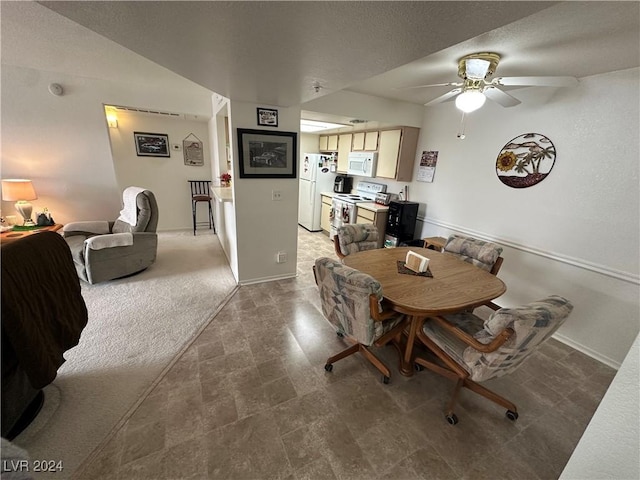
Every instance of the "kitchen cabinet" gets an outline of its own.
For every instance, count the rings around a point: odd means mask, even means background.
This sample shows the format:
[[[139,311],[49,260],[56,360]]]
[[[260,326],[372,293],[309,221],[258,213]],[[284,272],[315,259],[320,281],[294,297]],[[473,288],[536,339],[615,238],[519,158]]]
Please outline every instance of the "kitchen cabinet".
[[[365,142],[365,132],[354,132],[353,134],[352,147],[352,151],[362,151],[364,150]]]
[[[319,135],[319,152],[334,152],[338,150],[338,134],[332,135]]]
[[[328,143],[328,136],[326,135],[320,135],[319,138],[319,151],[322,152],[327,151]]]
[[[347,134],[340,134],[338,140],[338,148],[337,171],[340,173],[346,173],[348,165],[348,155],[351,150],[352,140],[353,135],[351,133]]]
[[[356,212],[357,217],[356,222],[358,224],[363,224],[370,223],[375,225],[378,230],[378,248],[382,248],[383,246],[388,213],[388,209],[382,209],[376,208],[372,209],[368,208],[364,205],[358,204]]]
[[[352,151],[376,151],[378,147],[378,143],[379,131],[366,131],[364,132],[354,132],[353,135],[352,147]]]
[[[407,182],[411,181],[415,160],[419,133],[419,129],[414,127],[403,127],[396,129],[383,130],[379,132],[378,145],[378,161],[376,175],[377,178],[387,178]]]
[[[364,150],[369,151],[375,151],[378,149],[378,145],[379,131],[369,131],[365,133]]]
[[[331,225],[330,220],[330,214],[332,206],[332,197],[324,195],[321,195],[321,226],[322,230],[328,233],[330,232]]]

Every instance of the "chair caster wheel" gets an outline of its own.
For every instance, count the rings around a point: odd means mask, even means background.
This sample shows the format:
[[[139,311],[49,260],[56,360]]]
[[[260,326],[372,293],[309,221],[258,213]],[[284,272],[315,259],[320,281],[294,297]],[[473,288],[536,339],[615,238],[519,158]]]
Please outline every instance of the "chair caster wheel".
[[[333,369],[333,365],[331,364],[325,364],[324,368],[327,372],[331,372]]]
[[[458,423],[458,419],[456,415],[454,414],[449,414],[451,415],[447,415],[446,418],[447,422],[451,425],[455,425]]]
[[[383,376],[383,384],[389,384],[390,380],[391,379],[387,376]]]
[[[509,420],[514,421],[518,419],[518,413],[507,409],[506,416]]]

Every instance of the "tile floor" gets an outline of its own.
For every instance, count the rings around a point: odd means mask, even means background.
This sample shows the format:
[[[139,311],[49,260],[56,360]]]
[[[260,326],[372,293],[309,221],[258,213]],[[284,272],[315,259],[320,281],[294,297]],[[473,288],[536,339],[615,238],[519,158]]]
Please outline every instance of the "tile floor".
[[[508,421],[502,409],[466,390],[462,394],[456,411],[460,422],[453,428],[444,420],[443,409],[453,386],[451,382],[425,370],[408,379],[395,372],[389,385],[381,384],[379,372],[356,355],[335,363],[333,373],[323,371],[324,360],[344,346],[322,314],[311,268],[317,256],[335,256],[329,238],[300,229],[298,278],[242,287],[93,461],[80,473],[83,479],[382,479],[557,479],[613,377],[616,371],[552,339],[515,374],[486,383],[518,404],[521,417],[515,422]],[[376,350],[389,366],[397,364],[393,346]]]

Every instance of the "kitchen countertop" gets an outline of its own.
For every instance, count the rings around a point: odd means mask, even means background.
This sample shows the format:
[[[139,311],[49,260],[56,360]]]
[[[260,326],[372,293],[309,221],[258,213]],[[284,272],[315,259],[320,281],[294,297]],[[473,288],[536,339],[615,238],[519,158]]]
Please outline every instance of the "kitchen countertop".
[[[384,205],[378,204],[374,202],[363,202],[357,204],[358,209],[359,208],[363,208],[372,211],[377,212],[381,212],[388,211],[389,207]]]
[[[219,202],[233,202],[232,187],[216,187],[212,186],[210,189],[215,198]]]

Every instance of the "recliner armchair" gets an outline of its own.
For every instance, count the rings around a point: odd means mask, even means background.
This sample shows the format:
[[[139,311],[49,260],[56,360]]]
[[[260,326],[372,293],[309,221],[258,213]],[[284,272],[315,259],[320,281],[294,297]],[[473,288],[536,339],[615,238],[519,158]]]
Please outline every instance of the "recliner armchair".
[[[63,235],[71,250],[76,270],[80,278],[92,284],[131,275],[143,271],[155,262],[157,251],[157,240],[158,206],[154,195],[151,191],[137,187],[127,187],[123,193],[123,210],[116,221],[83,221],[66,224],[63,229]]]

